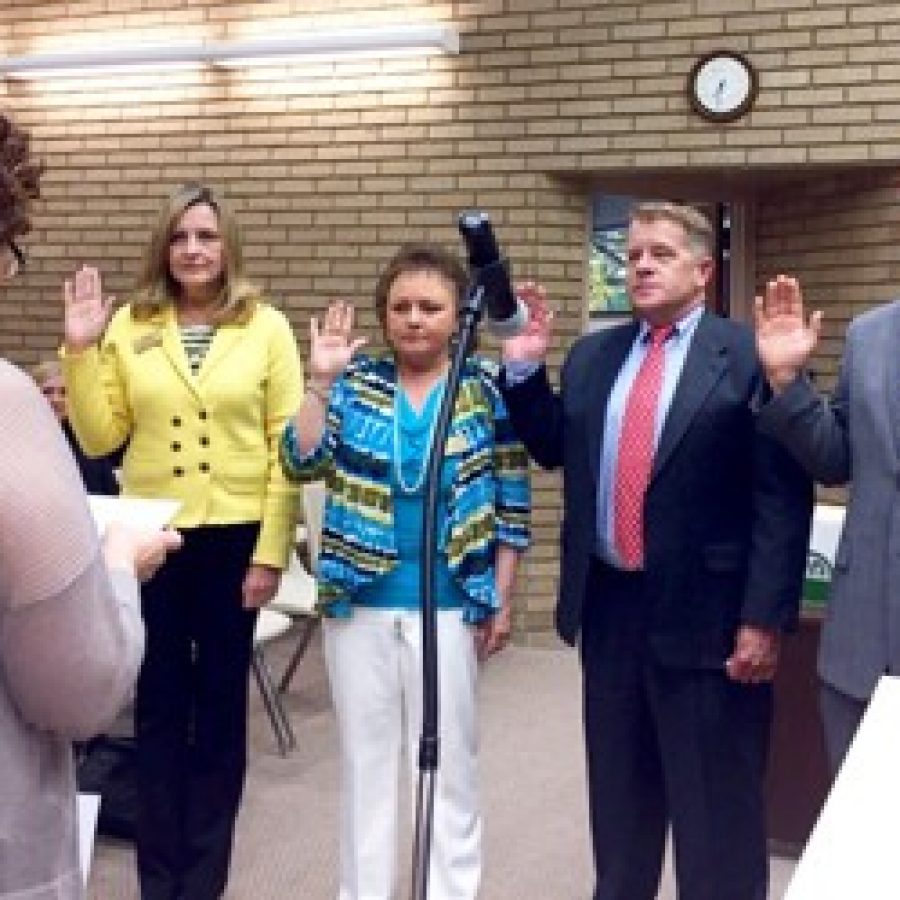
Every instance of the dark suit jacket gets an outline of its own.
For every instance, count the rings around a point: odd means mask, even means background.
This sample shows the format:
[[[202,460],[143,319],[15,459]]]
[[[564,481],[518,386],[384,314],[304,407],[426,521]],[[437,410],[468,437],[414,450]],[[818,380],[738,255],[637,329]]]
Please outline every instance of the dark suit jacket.
[[[740,324],[704,313],[697,327],[661,435],[645,503],[645,574],[651,609],[648,639],[657,659],[664,664],[719,669],[731,652],[736,628],[743,623],[785,630],[796,623],[806,559],[813,487],[799,467],[774,440],[756,431],[756,412],[765,390],[751,331]],[[596,484],[607,403],[615,380],[636,335],[638,324],[633,322],[583,337],[570,350],[561,374],[561,393],[553,393],[544,367],[520,385],[503,387],[513,423],[535,461],[545,468],[563,467],[564,515],[561,538],[561,575],[556,627],[563,639],[573,644],[580,629],[584,603],[602,601],[603,597],[585,597],[590,561],[596,546]]]

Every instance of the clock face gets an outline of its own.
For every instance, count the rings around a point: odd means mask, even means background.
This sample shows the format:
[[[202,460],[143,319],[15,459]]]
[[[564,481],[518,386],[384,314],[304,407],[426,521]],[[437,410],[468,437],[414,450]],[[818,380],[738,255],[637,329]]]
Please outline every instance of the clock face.
[[[729,121],[737,118],[748,110],[756,94],[756,80],[754,71],[748,61],[738,54],[726,53],[715,53],[704,57],[694,66],[689,79],[689,90],[692,104],[698,113],[709,119],[717,121]]]

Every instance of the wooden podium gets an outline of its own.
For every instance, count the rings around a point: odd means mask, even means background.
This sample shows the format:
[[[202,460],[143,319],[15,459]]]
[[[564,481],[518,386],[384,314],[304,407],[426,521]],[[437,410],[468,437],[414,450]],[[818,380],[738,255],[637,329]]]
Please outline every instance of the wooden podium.
[[[817,504],[813,515],[801,616],[798,631],[784,639],[781,659],[775,681],[775,707],[766,790],[770,849],[779,855],[798,856],[806,842],[826,798],[831,781],[819,711],[819,684],[816,672],[819,640],[830,588],[831,575],[845,515],[845,507],[831,504]]]
[[[766,784],[767,820],[770,850],[779,855],[799,857],[817,819],[830,787],[830,776],[819,712],[819,684],[816,672],[816,659],[822,620],[822,612],[808,610],[802,614],[798,632],[784,637],[781,660],[775,682],[775,711]]]

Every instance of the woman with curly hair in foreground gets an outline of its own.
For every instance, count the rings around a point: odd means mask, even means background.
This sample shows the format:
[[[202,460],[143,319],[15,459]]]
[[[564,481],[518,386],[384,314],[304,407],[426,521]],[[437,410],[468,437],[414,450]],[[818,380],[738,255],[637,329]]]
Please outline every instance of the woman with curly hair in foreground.
[[[140,532],[118,525],[109,528],[102,543],[96,532],[75,462],[51,410],[28,375],[0,359],[0,405],[4,423],[0,439],[0,671],[0,898],[39,900],[77,900],[85,895],[78,864],[75,795],[71,740],[93,735],[112,719],[132,689],[143,650],[144,634],[139,612],[138,579],[150,576],[181,540],[176,532]],[[28,135],[0,113],[0,284],[16,276],[24,257],[17,240],[30,230],[29,204],[37,194],[42,167],[30,156]]]

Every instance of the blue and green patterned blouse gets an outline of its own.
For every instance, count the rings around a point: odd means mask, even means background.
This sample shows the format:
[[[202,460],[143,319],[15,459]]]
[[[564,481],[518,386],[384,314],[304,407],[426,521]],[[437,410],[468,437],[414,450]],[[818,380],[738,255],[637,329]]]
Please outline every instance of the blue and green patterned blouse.
[[[329,486],[318,567],[319,596],[330,615],[348,615],[359,590],[398,565],[397,537],[394,525],[394,469],[396,369],[392,356],[357,356],[331,390],[324,433],[320,445],[304,456],[299,450],[293,421],[284,429],[281,447],[282,462],[288,477],[301,481],[326,480]],[[530,489],[526,451],[515,436],[496,382],[496,366],[484,360],[472,357],[466,363],[444,451],[452,477],[446,496],[447,527],[443,528],[440,550],[455,581],[463,589],[466,600],[463,615],[467,622],[478,622],[500,607],[495,585],[494,563],[498,542],[524,551],[530,539]]]

